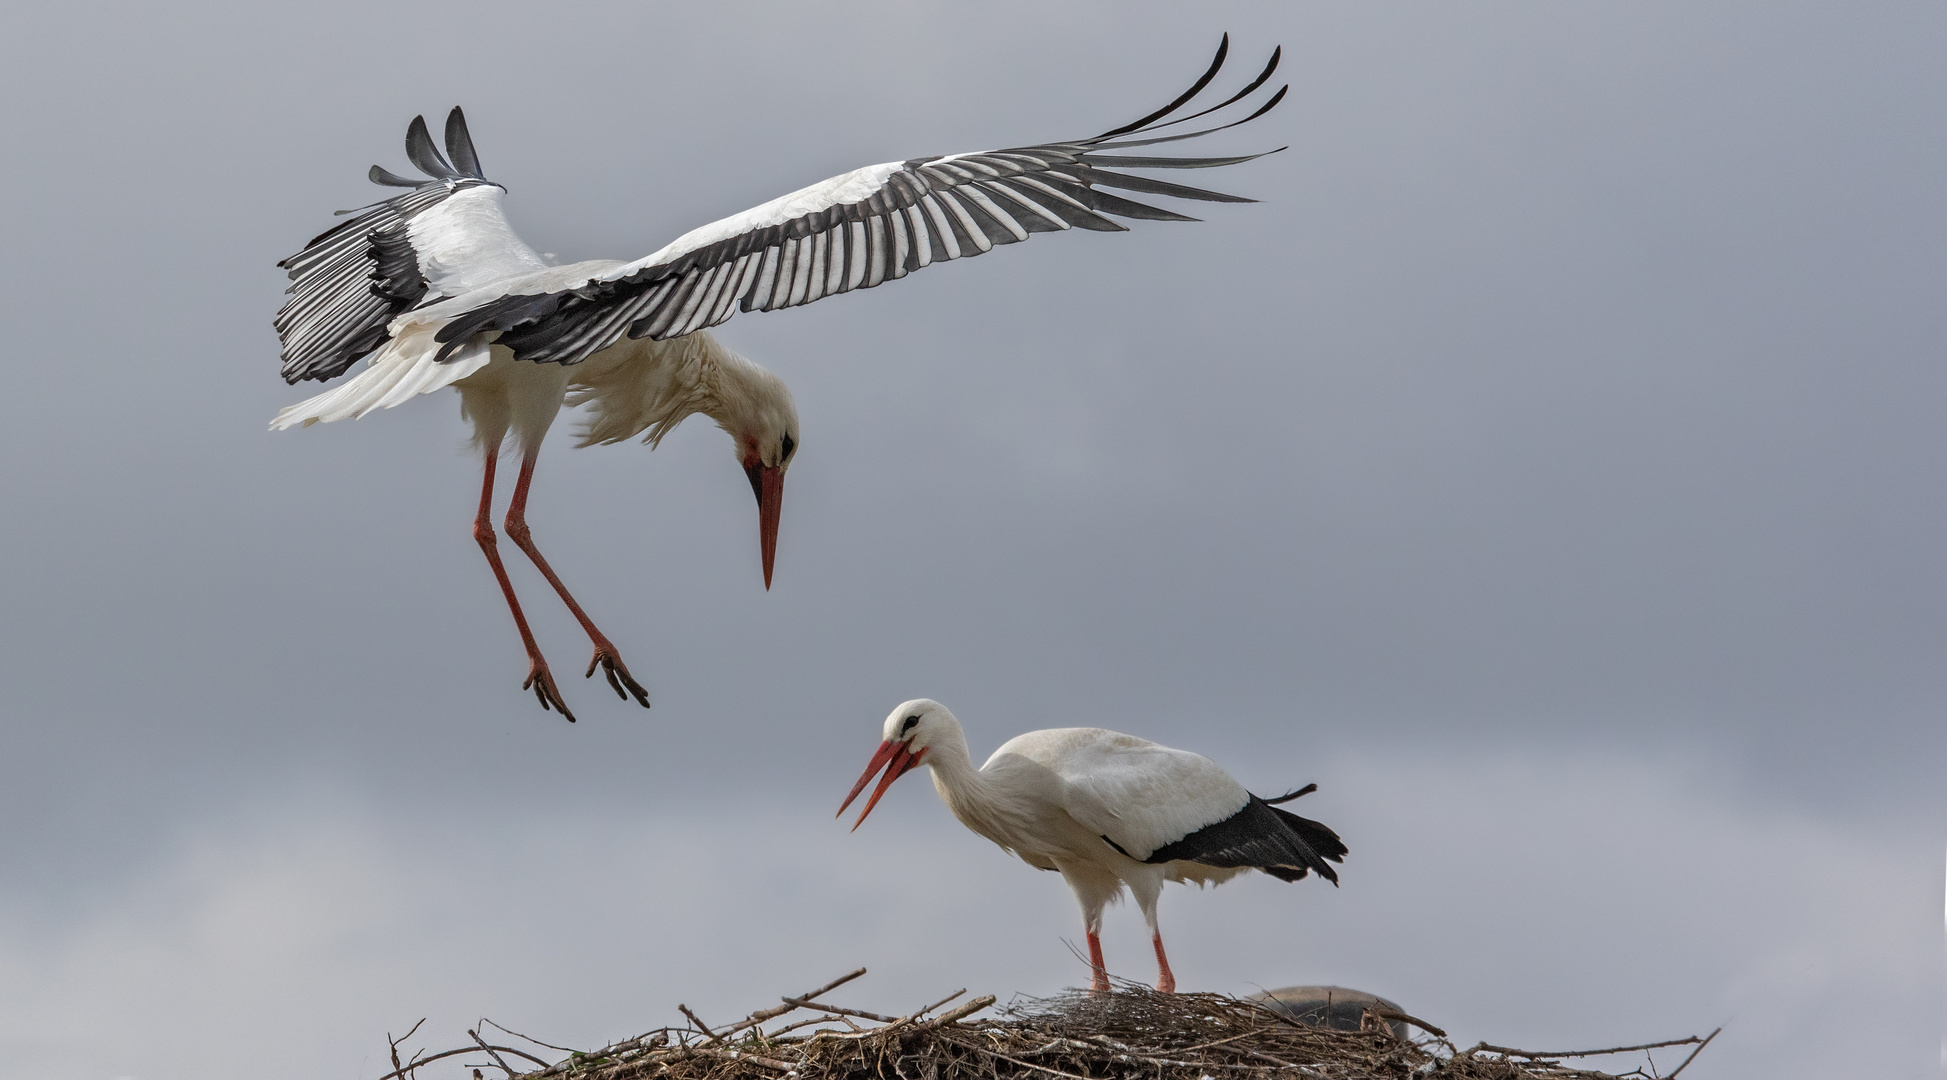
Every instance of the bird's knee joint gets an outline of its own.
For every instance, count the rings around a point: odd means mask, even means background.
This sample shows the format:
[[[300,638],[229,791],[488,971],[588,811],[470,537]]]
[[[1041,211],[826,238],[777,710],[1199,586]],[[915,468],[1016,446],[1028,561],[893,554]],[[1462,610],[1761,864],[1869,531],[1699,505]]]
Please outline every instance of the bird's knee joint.
[[[510,517],[503,522],[504,531],[515,543],[523,546],[527,544],[531,536],[531,531],[524,520]]]
[[[476,520],[472,527],[472,534],[475,540],[483,546],[488,547],[496,546],[497,540],[496,534],[490,522],[483,520]]]

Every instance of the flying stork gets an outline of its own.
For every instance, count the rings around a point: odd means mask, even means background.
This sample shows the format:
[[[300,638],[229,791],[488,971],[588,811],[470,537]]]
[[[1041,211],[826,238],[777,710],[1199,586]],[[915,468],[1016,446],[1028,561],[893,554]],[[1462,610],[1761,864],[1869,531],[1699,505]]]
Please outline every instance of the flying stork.
[[[364,359],[364,369],[334,388],[279,411],[273,430],[361,416],[449,386],[457,389],[485,469],[474,534],[502,590],[529,658],[525,689],[572,721],[500,559],[490,518],[496,463],[510,431],[518,442],[522,463],[505,516],[505,530],[558,593],[594,644],[587,677],[600,666],[618,695],[649,705],[646,692],[537,548],[523,516],[539,446],[562,406],[588,406],[578,445],[613,444],[642,434],[651,447],[687,416],[702,412],[729,434],[759,504],[760,548],[766,589],[772,577],[783,480],[801,436],[791,394],[775,376],[724,347],[705,331],[737,313],[787,308],[898,279],[922,268],[1057,230],[1127,231],[1111,218],[1196,220],[1101,189],[1216,202],[1255,201],[1126,172],[1225,166],[1264,156],[1162,157],[1103,152],[1196,138],[1262,116],[1284,97],[1282,87],[1244,118],[1201,130],[1160,136],[1153,132],[1245,101],[1273,76],[1280,50],[1247,86],[1215,106],[1169,121],[1216,77],[1228,53],[1227,34],[1207,72],[1168,106],[1094,138],[888,162],[850,171],[692,231],[644,258],[555,265],[516,236],[501,209],[505,188],[486,178],[460,108],[446,118],[443,156],[421,116],[408,126],[405,155],[428,179],[408,179],[373,165],[371,181],[410,190],[360,210],[280,263],[293,282],[276,320],[286,382],[334,380]]]
[[[902,702],[885,720],[882,743],[837,813],[841,816],[880,770],[884,773],[853,827],[855,831],[895,780],[920,764],[930,768],[937,792],[960,823],[1038,869],[1059,871],[1082,907],[1094,991],[1109,990],[1099,938],[1102,909],[1129,887],[1150,929],[1159,970],[1158,991],[1174,992],[1175,983],[1158,929],[1156,905],[1165,881],[1216,885],[1254,868],[1291,883],[1313,872],[1337,885],[1338,877],[1330,862],[1341,862],[1348,849],[1332,829],[1276,806],[1316,790],[1315,784],[1268,801],[1250,793],[1213,762],[1202,756],[1097,727],[1030,731],[1003,744],[978,770],[974,768],[961,724],[946,707],[927,698]]]

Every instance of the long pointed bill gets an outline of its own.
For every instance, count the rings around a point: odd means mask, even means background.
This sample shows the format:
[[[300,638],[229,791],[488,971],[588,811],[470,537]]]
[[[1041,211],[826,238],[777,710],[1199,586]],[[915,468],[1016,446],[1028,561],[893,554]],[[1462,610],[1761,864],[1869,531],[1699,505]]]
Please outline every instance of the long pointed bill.
[[[781,506],[783,471],[782,467],[755,464],[745,467],[759,505],[761,554],[765,586],[768,591],[771,585]]]
[[[839,810],[840,816],[883,765],[884,774],[852,828],[853,832],[860,826],[895,780],[918,765],[925,754],[925,749],[914,755],[904,742],[882,742],[862,776]]]
[[[888,740],[882,742],[875,752],[863,774],[842,803],[834,817],[840,817],[892,756],[898,744]]]

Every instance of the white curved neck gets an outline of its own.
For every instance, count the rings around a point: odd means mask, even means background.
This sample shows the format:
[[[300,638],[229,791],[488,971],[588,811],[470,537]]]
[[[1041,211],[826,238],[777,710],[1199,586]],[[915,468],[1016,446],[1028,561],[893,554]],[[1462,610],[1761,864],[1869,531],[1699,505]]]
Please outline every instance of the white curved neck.
[[[1012,851],[1021,840],[1026,810],[992,777],[974,766],[962,729],[956,723],[927,752],[923,763],[930,767],[934,785],[941,799],[960,822],[971,830]]]
[[[774,376],[722,346],[705,331],[670,340],[626,339],[594,355],[572,369],[568,406],[589,405],[579,445],[612,444],[646,433],[652,447],[687,416],[702,412],[730,432],[755,430],[761,413],[781,391]]]

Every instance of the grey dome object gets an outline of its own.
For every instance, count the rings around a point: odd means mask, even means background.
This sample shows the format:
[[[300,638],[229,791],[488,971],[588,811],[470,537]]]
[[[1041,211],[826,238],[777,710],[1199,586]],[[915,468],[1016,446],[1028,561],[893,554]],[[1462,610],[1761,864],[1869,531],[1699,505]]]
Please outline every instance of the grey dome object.
[[[1366,992],[1335,986],[1291,986],[1252,995],[1244,1000],[1259,1002],[1280,1013],[1308,1026],[1345,1031],[1360,1031],[1363,1012],[1370,1006],[1401,1013],[1405,1011],[1396,1003]],[[1385,1022],[1395,1036],[1403,1040],[1409,1037],[1407,1023],[1390,1018]]]

